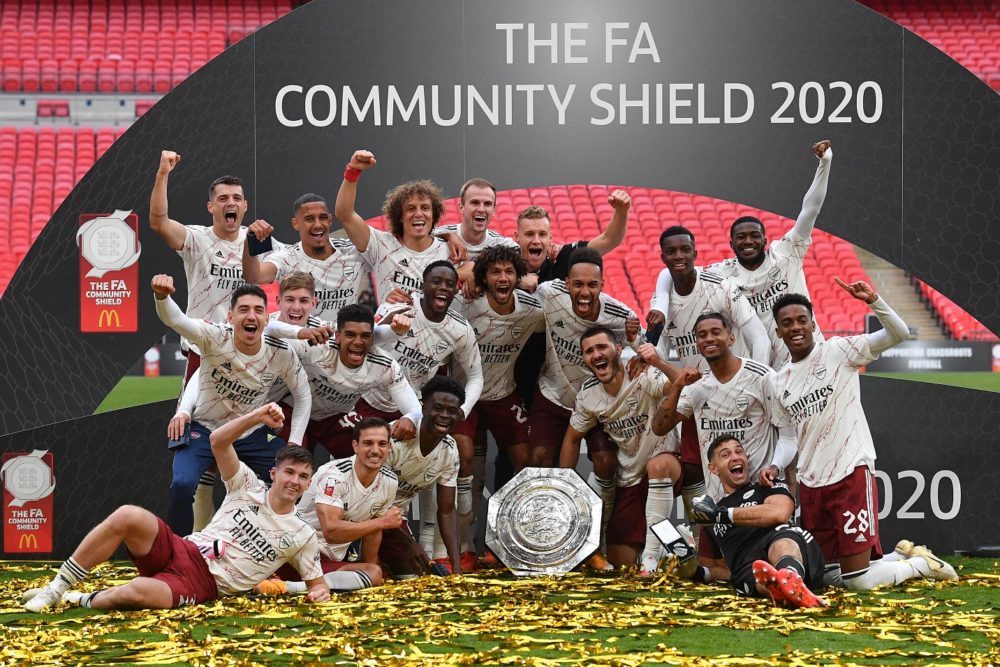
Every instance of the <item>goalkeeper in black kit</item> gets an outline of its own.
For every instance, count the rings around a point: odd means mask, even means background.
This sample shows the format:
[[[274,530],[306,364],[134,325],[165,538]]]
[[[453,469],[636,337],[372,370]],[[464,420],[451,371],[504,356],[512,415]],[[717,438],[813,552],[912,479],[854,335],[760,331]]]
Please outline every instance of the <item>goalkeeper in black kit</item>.
[[[776,480],[770,488],[754,482],[748,476],[748,460],[739,441],[731,435],[721,435],[711,443],[707,453],[710,473],[718,475],[726,494],[718,503],[706,495],[695,498],[692,507],[692,520],[707,526],[713,551],[718,559],[702,559],[695,580],[729,580],[737,594],[748,596],[770,596],[776,606],[791,608],[826,606],[826,602],[815,595],[810,588],[822,586],[824,562],[821,550],[812,535],[800,527],[789,525],[794,509],[794,501],[785,483]]]

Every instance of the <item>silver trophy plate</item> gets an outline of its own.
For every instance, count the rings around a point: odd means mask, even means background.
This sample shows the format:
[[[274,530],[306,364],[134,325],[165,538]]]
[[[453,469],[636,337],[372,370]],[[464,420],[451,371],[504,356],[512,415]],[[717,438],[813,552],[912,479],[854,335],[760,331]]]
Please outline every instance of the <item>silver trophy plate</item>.
[[[599,547],[602,505],[598,496],[575,471],[567,468],[525,468],[489,498],[486,543],[496,555],[515,575],[524,576],[560,574],[570,571]]]

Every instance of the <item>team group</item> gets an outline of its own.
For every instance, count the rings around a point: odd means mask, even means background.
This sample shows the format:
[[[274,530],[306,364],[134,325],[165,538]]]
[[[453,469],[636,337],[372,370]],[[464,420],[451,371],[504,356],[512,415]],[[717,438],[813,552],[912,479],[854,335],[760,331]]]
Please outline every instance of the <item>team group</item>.
[[[377,586],[385,577],[468,572],[485,563],[475,553],[473,528],[483,491],[487,432],[498,445],[495,489],[525,466],[578,468],[583,442],[593,469],[587,481],[602,500],[601,549],[586,562],[597,571],[636,564],[641,576],[657,573],[665,554],[651,527],[670,516],[677,492],[696,533],[698,556],[683,573],[698,582],[729,580],[738,594],[770,596],[780,606],[821,606],[813,591],[826,584],[864,590],[917,577],[957,579],[954,569],[926,548],[903,540],[887,555],[879,547],[874,444],[861,406],[858,370],[907,337],[908,327],[866,282],[836,283],[869,305],[884,327],[876,333],[824,339],[816,325],[801,266],[826,194],[833,151],[827,140],[812,146],[819,163],[795,225],[769,247],[761,220],[742,216],[729,227],[734,258],[699,269],[694,234],[682,226],[667,227],[658,239],[664,264],[644,327],[632,309],[604,292],[603,257],[624,241],[631,199],[622,189],[608,195],[614,214],[599,237],[555,244],[547,211],[534,205],[519,212],[514,240],[491,230],[497,191],[486,179],[470,179],[459,191],[460,224],[437,226],[445,207],[441,190],[429,180],[412,181],[389,190],[382,210],[389,230],[374,229],[354,210],[360,176],[377,164],[373,153],[359,149],[348,162],[332,213],[321,195],[305,194],[293,204],[292,224],[301,241],[286,247],[271,241],[272,226],[262,219],[243,227],[248,204],[241,180],[227,175],[212,182],[207,206],[213,225],[184,225],[168,217],[168,181],[181,156],[162,151],[150,203],[150,226],[183,260],[188,288],[186,314],[173,300],[174,278],[158,274],[152,281],[157,313],[181,338],[188,362],[183,395],[168,430],[174,466],[166,521],[141,508],[124,505],[91,531],[47,586],[25,592],[25,608],[38,612],[60,601],[99,608],[172,607],[241,592],[306,594],[318,602],[331,592]],[[87,593],[72,589],[123,542],[141,575],[123,586]],[[380,305],[377,313],[358,303],[363,279],[371,273]],[[278,312],[269,314],[263,285],[279,281]],[[210,497],[216,471],[226,487],[225,500],[216,512]],[[420,537],[412,536],[405,515],[419,496]],[[311,453],[319,445],[330,451],[331,461],[315,470]],[[330,237],[335,216],[347,238]]]

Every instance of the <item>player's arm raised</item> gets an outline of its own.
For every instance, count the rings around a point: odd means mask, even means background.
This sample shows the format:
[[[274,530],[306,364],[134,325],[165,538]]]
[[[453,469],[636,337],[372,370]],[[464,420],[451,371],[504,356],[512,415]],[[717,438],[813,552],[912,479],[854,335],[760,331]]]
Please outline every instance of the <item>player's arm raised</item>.
[[[150,226],[172,249],[179,250],[183,248],[187,230],[180,222],[170,219],[168,213],[168,182],[170,173],[180,161],[180,155],[173,151],[162,150],[150,200]]]
[[[872,353],[878,354],[907,339],[909,335],[909,328],[899,315],[876,292],[873,287],[864,281],[857,281],[848,285],[839,278],[835,276],[835,282],[853,297],[867,304],[876,315],[883,327],[882,330],[869,334],[863,334],[867,339]]]
[[[233,444],[242,434],[256,426],[263,424],[273,429],[281,429],[284,419],[281,408],[275,403],[269,403],[254,410],[246,415],[241,416],[234,419],[213,431],[210,437],[210,445],[220,473],[223,480],[229,480],[238,472],[240,463]]]
[[[812,184],[804,197],[802,208],[791,231],[805,241],[810,239],[817,218],[820,212],[827,193],[829,176],[833,153],[830,140],[823,140],[813,145],[812,150],[819,160]]]
[[[367,249],[370,238],[370,228],[362,217],[356,212],[355,207],[357,192],[357,184],[362,172],[372,167],[377,163],[373,154],[366,150],[358,150],[352,156],[344,172],[344,178],[339,189],[335,204],[335,215],[342,225],[349,238],[359,252],[363,252]]]
[[[615,209],[611,220],[602,233],[588,242],[587,247],[595,250],[602,255],[606,255],[619,246],[624,240],[627,231],[628,213],[632,203],[630,195],[625,190],[615,190],[608,196],[608,203]]]
[[[693,384],[702,378],[702,374],[695,368],[684,368],[677,376],[675,380],[670,383],[664,398],[657,407],[650,425],[650,428],[654,434],[661,437],[666,435],[679,423],[686,417],[678,411],[678,405],[683,388]]]
[[[151,286],[154,293],[154,300],[157,313],[162,322],[184,337],[200,346],[204,344],[206,329],[210,325],[202,321],[191,318],[185,315],[171,297],[176,290],[172,276],[164,274],[156,274],[151,281]]]

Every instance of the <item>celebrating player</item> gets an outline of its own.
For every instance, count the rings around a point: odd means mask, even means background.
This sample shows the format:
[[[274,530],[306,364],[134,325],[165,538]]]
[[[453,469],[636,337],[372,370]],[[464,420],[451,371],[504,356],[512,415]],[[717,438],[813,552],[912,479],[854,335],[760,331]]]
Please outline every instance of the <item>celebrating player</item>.
[[[396,474],[399,481],[394,503],[404,514],[415,496],[425,489],[435,489],[437,498],[436,509],[436,523],[443,537],[452,573],[462,573],[458,536],[458,527],[456,507],[456,487],[459,463],[457,445],[450,434],[453,427],[461,418],[461,406],[467,398],[461,384],[450,377],[435,375],[423,387],[421,397],[424,410],[417,426],[417,436],[407,440],[393,440],[392,449],[384,465]],[[384,530],[380,555],[394,575],[425,574],[429,572],[428,561],[412,537],[405,521],[397,530]]]
[[[757,217],[742,216],[734,221],[730,228],[730,246],[734,253],[734,257],[706,267],[706,271],[728,280],[740,288],[763,324],[771,344],[768,365],[777,370],[788,361],[787,349],[776,333],[771,306],[783,292],[798,293],[808,296],[803,268],[803,260],[811,244],[811,234],[825,199],[833,154],[830,141],[825,140],[812,145],[812,150],[819,160],[812,183],[803,200],[802,208],[792,228],[779,240],[768,247],[764,225]],[[669,269],[663,269],[658,280],[656,294],[649,315],[648,325],[651,329],[659,322],[663,322],[667,314],[672,282]],[[823,338],[817,329],[817,342]]]
[[[315,282],[314,297],[317,301],[313,314],[322,320],[336,321],[338,310],[350,303],[355,303],[364,274],[370,269],[352,242],[346,239],[331,239],[329,234],[333,219],[326,200],[317,194],[309,193],[298,198],[293,205],[292,227],[299,233],[300,241],[270,254],[262,261],[250,253],[250,234],[262,241],[271,235],[273,227],[264,220],[256,220],[247,229],[248,239],[242,255],[243,276],[248,283],[267,284],[298,270],[313,275]]]
[[[874,361],[884,351],[908,338],[907,325],[864,280],[846,284],[836,277],[837,284],[855,298],[870,306],[884,328],[874,333],[816,341],[812,302],[801,294],[785,294],[772,307],[778,334],[787,346],[791,360],[771,377],[769,386],[773,416],[779,426],[793,426],[797,429],[799,456],[797,469],[800,482],[802,525],[815,536],[827,560],[839,562],[844,585],[850,590],[868,590],[880,585],[897,584],[916,576],[953,580],[958,578],[953,568],[924,548],[914,549],[910,558],[898,560],[895,552],[873,561],[872,554],[881,555],[878,531],[878,496],[874,473],[875,447],[861,403],[858,369]]]
[[[610,562],[615,565],[641,563],[641,570],[648,575],[657,569],[660,544],[650,527],[668,516],[673,504],[673,483],[679,479],[680,465],[676,452],[679,445],[675,437],[658,436],[649,430],[649,421],[672,382],[659,368],[647,366],[632,379],[628,379],[621,358],[621,347],[612,331],[600,325],[585,331],[580,340],[583,362],[593,377],[585,382],[576,396],[574,409],[562,443],[559,462],[562,467],[575,468],[578,462],[581,440],[598,423],[617,448],[617,471],[613,506],[604,499],[603,522]],[[646,479],[644,473],[648,460],[659,454],[664,459],[659,477]],[[640,512],[642,505],[645,509],[644,519]],[[678,369],[668,368],[675,375]]]
[[[718,558],[711,566],[711,579],[730,581],[737,594],[747,596],[770,596],[776,606],[793,608],[827,606],[810,588],[817,590],[823,583],[824,564],[823,555],[817,542],[807,530],[789,524],[794,511],[794,500],[786,485],[778,480],[768,487],[754,482],[746,453],[737,438],[725,433],[713,439],[708,450],[710,473],[717,477],[725,494],[718,503],[707,495],[694,500],[692,519],[711,527],[703,534],[709,534]],[[705,567],[695,572],[699,582],[709,578]]]
[[[488,227],[496,214],[496,188],[492,183],[482,178],[471,178],[461,187],[458,208],[462,218],[461,222],[438,227],[434,233],[438,236],[455,235],[467,250],[467,260],[474,263],[481,252],[491,247],[500,246],[518,248],[517,242]]]
[[[382,419],[367,418],[355,425],[352,444],[354,455],[348,458],[331,461],[317,469],[307,490],[296,506],[300,515],[316,531],[324,580],[331,591],[356,590],[380,585],[383,579],[378,557],[382,531],[399,528],[403,521],[400,509],[392,505],[397,489],[397,477],[383,465],[390,450],[389,425]],[[283,578],[268,579],[254,587],[257,592],[266,594],[305,593],[307,588],[304,582],[292,580],[285,566],[278,574]],[[350,546],[355,540],[361,540],[361,560],[357,563],[344,561]]]
[[[192,319],[184,315],[170,296],[175,290],[172,277],[158,274],[152,280],[157,313],[163,322],[196,344],[202,352],[197,404],[193,412],[189,442],[174,449],[173,472],[167,521],[177,534],[188,534],[192,527],[191,499],[200,477],[213,462],[207,442],[210,433],[232,419],[247,413],[265,402],[269,390],[278,378],[282,379],[293,396],[294,408],[289,444],[301,444],[311,404],[308,380],[298,358],[285,342],[263,334],[266,318],[266,295],[258,286],[244,285],[233,292],[227,325]],[[235,452],[265,481],[276,450],[286,443],[264,428],[258,428],[242,434],[234,444]]]
[[[463,537],[463,558],[468,558],[466,548],[473,543],[469,534],[474,522],[471,516],[475,499],[481,495],[483,473],[481,465],[477,477],[480,485],[470,493],[463,493],[464,489],[473,487],[474,458],[474,439],[477,433],[491,432],[499,448],[508,454],[516,472],[528,464],[528,443],[527,411],[522,400],[515,390],[514,364],[531,335],[544,329],[544,317],[541,304],[534,296],[514,288],[527,271],[518,249],[501,245],[488,248],[479,255],[474,268],[475,283],[484,296],[471,300],[456,296],[457,310],[466,317],[476,334],[484,380],[483,393],[467,418],[456,426],[453,435],[458,445],[460,456],[458,507],[460,522],[466,533]],[[483,462],[484,452],[476,452],[475,461]]]
[[[283,418],[280,408],[271,402],[222,425],[211,434],[211,450],[227,489],[226,499],[211,523],[202,531],[183,538],[172,532],[165,522],[143,508],[126,505],[119,508],[87,535],[46,588],[28,590],[24,596],[26,610],[37,613],[60,601],[93,608],[112,609],[168,608],[214,600],[220,596],[248,591],[287,561],[304,577],[311,601],[327,601],[330,594],[322,577],[315,531],[296,514],[295,501],[308,487],[313,470],[312,457],[301,447],[284,447],[278,451],[269,474],[272,483],[269,489],[238,457],[233,444],[244,432],[262,427],[280,428]],[[126,584],[90,593],[69,590],[87,577],[96,566],[110,559],[123,543],[141,575]]]
[[[429,180],[413,181],[398,186],[387,193],[382,209],[391,230],[387,232],[371,228],[355,210],[358,180],[362,172],[374,167],[377,161],[370,151],[360,150],[354,153],[345,170],[344,178],[336,199],[335,214],[351,241],[372,267],[375,274],[375,287],[379,302],[391,300],[390,295],[408,296],[410,292],[420,289],[425,268],[435,261],[448,260],[451,255],[448,242],[431,234],[445,209],[440,189]]]
[[[703,374],[691,366],[679,374],[653,417],[652,430],[658,434],[666,434],[685,419],[695,416],[702,461],[707,475],[709,446],[719,435],[728,434],[738,439],[749,461],[749,475],[754,480],[767,466],[776,465],[782,471],[795,456],[796,446],[793,429],[785,428],[781,440],[777,430],[771,423],[767,384],[773,370],[752,360],[736,356],[732,351],[734,336],[730,322],[722,313],[711,312],[700,315],[693,327],[697,348],[709,365],[709,370]],[[706,476],[708,494],[715,499],[722,498],[722,488],[718,477]]]
[[[695,269],[696,251],[694,234],[685,227],[673,226],[663,231],[660,236],[661,257],[673,280],[669,301],[668,317],[657,346],[661,357],[667,359],[670,347],[674,349],[682,367],[697,366],[707,371],[707,362],[698,354],[694,333],[695,320],[704,312],[720,312],[729,319],[739,336],[734,351],[737,355],[751,358],[761,364],[766,364],[769,356],[769,342],[763,326],[738,288],[733,284],[705,271],[700,273]],[[691,420],[682,425],[681,457],[684,479],[682,495],[686,508],[690,509],[691,499],[705,491],[704,476],[695,425]]]

